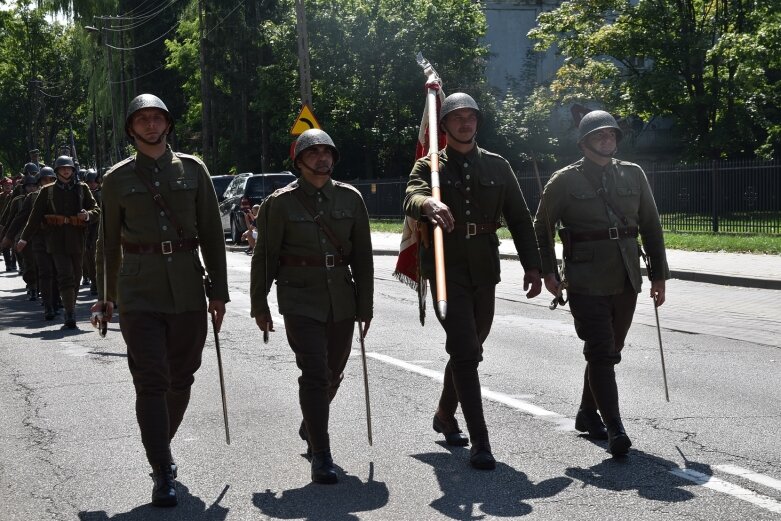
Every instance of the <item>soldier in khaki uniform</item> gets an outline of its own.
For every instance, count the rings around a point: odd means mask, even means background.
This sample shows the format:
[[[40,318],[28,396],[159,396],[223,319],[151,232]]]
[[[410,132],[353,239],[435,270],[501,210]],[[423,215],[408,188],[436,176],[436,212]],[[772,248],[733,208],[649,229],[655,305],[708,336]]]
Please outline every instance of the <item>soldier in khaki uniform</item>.
[[[445,99],[440,110],[440,129],[447,134],[448,145],[439,155],[441,186],[441,203],[431,197],[431,166],[429,157],[418,159],[410,173],[404,203],[404,214],[443,227],[448,306],[447,318],[438,317],[447,335],[445,347],[450,357],[445,369],[444,386],[433,422],[434,431],[443,433],[449,445],[467,445],[469,441],[458,428],[455,413],[460,402],[472,443],[470,461],[474,468],[492,470],[496,464],[491,449],[483,413],[478,366],[482,358],[483,346],[492,325],[495,301],[495,286],[500,281],[499,242],[496,231],[504,222],[510,231],[524,269],[524,291],[528,290],[527,298],[532,298],[541,292],[540,261],[530,213],[514,173],[506,160],[477,146],[475,139],[481,118],[479,107],[471,96],[456,92]],[[424,278],[431,280],[432,296],[436,295],[433,262],[433,248],[421,248],[421,271]]]
[[[85,239],[85,251],[83,261],[83,270],[85,279],[89,281],[90,285],[90,295],[97,295],[97,288],[95,266],[95,251],[99,221],[89,223],[87,233]],[[86,174],[84,181],[89,187],[98,206],[102,208],[102,202],[100,184],[98,180],[97,172],[93,169],[89,169]]]
[[[330,450],[328,431],[329,405],[338,390],[349,355],[355,320],[364,336],[367,332],[373,315],[373,259],[368,214],[360,193],[352,186],[331,179],[333,168],[340,155],[328,133],[312,128],[300,135],[294,149],[294,164],[301,174],[298,180],[272,194],[263,204],[259,213],[258,228],[259,236],[252,259],[251,283],[252,315],[261,331],[274,331],[267,298],[272,282],[276,279],[279,310],[283,316],[288,340],[302,374],[299,380],[299,397],[303,420],[299,433],[309,444],[312,480],[319,483],[335,483],[337,479]]]
[[[110,319],[116,303],[119,307],[121,332],[127,346],[129,367],[136,391],[135,407],[143,444],[153,472],[152,505],[173,506],[177,504],[175,480],[177,469],[170,451],[170,443],[180,425],[188,405],[195,372],[199,368],[207,333],[207,317],[211,314],[218,332],[223,319],[228,295],[225,246],[216,195],[206,166],[197,157],[173,152],[166,142],[174,122],[163,101],[151,94],[141,94],[130,102],[125,128],[137,151],[135,155],[117,164],[104,176],[102,190],[104,214],[98,234],[96,268],[99,300],[92,308],[93,313],[103,313],[102,320]],[[199,254],[199,248],[211,283],[207,301],[204,289],[204,271]],[[93,315],[95,324],[102,317]]]
[[[81,275],[84,236],[88,221],[100,218],[100,210],[86,185],[75,180],[75,170],[73,160],[68,156],[59,156],[53,166],[58,181],[41,190],[34,204],[27,224],[22,232],[16,248],[19,253],[26,247],[28,241],[44,227],[46,250],[51,254],[57,273],[57,284],[64,306],[64,328],[76,329],[75,309],[78,287]]]
[[[0,248],[8,247],[18,239],[28,219],[39,188],[38,179],[36,175],[29,174],[24,176],[22,184],[24,188],[24,195],[17,198],[16,203],[18,209],[12,217],[5,231],[5,235],[0,243]],[[28,300],[36,301],[38,292],[38,276],[34,254],[30,247],[21,252],[23,263],[22,277],[26,284]]]
[[[552,240],[554,225],[559,221],[563,227],[559,232],[564,246],[563,277],[577,334],[585,342],[583,352],[587,361],[580,407],[576,417],[576,429],[598,439],[608,439],[608,450],[615,456],[627,455],[631,442],[621,422],[614,366],[620,362],[625,339],[631,324],[638,294],[641,290],[640,247],[636,237],[640,235],[650,260],[652,281],[650,293],[658,307],[665,301],[665,281],[669,276],[661,225],[654,199],[644,172],[638,165],[613,158],[622,134],[614,118],[606,112],[597,110],[585,115],[579,125],[579,146],[585,157],[554,173],[546,185],[536,217],[535,226],[542,257],[546,289],[558,295],[560,285]]]

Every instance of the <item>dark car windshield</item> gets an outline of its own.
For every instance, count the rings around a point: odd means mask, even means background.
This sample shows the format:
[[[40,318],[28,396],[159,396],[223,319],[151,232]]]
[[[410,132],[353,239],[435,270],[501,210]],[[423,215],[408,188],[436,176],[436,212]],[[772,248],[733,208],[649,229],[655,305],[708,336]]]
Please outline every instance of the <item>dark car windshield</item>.
[[[233,176],[213,176],[212,181],[218,198],[222,197],[227,187],[234,178]]]
[[[245,197],[265,197],[279,188],[286,186],[297,178],[291,174],[279,174],[277,175],[271,175],[255,176],[248,179],[245,189]]]

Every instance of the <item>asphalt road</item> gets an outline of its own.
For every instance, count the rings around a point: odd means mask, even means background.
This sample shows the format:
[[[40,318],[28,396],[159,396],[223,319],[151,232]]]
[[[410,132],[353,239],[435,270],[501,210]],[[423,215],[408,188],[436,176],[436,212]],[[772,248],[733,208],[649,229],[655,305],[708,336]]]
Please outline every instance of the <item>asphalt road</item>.
[[[106,339],[100,339],[87,322],[89,300],[83,287],[79,331],[61,331],[58,324],[43,325],[39,304],[25,301],[20,277],[0,274],[0,404],[3,413],[0,452],[0,520],[198,520],[306,519],[315,521],[477,519],[781,519],[781,340],[779,336],[780,292],[676,281],[668,282],[668,301],[660,310],[671,401],[665,402],[651,300],[643,296],[617,373],[625,426],[635,445],[627,458],[613,459],[600,444],[579,437],[573,428],[584,364],[568,310],[548,311],[548,297],[528,301],[521,293],[518,262],[504,261],[495,319],[481,368],[486,414],[498,468],[493,472],[475,471],[468,466],[468,449],[446,447],[430,427],[445,362],[444,337],[429,304],[427,326],[419,326],[414,292],[391,277],[394,257],[376,257],[375,319],[366,338],[375,445],[368,447],[361,367],[357,340],[343,386],[333,404],[331,422],[332,452],[341,472],[339,485],[311,485],[302,442],[298,438],[297,369],[286,341],[281,317],[276,317],[277,331],[266,346],[249,316],[249,256],[229,253],[231,301],[221,337],[230,416],[231,444],[226,446],[213,341],[209,337],[188,413],[172,447],[179,466],[180,506],[169,511],[148,507],[151,485],[133,411],[134,395],[118,324],[112,324]]]

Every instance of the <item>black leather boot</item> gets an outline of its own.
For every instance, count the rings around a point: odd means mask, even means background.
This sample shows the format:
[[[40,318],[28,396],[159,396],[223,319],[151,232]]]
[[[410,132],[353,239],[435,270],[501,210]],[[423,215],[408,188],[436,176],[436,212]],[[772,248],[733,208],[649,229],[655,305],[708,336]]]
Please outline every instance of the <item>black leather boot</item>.
[[[492,454],[490,445],[487,433],[477,436],[472,436],[472,446],[470,450],[470,463],[473,468],[483,470],[493,470],[496,466],[496,461]]]
[[[66,310],[64,316],[64,327],[67,329],[76,329],[76,322],[75,318],[74,311],[70,311]]]
[[[55,312],[53,307],[47,307],[49,306],[45,307],[44,316],[45,320],[50,321],[54,319],[55,317]]]
[[[298,433],[300,438],[307,443],[307,449],[305,455],[306,458],[311,461],[312,459],[312,448],[308,436],[308,432],[307,432],[305,423],[302,419]]]
[[[171,463],[153,466],[153,472],[151,475],[154,481],[152,496],[152,505],[160,507],[172,507],[177,505],[177,501],[175,481]]]
[[[592,410],[580,408],[575,418],[575,430],[582,432],[587,432],[589,437],[594,439],[603,440],[608,439],[608,435],[607,430],[599,414],[596,410]]]
[[[614,456],[626,456],[632,444],[624,429],[623,425],[620,418],[615,418],[607,421],[608,447],[609,452]]]
[[[446,421],[441,420],[438,414],[435,414],[433,418],[433,430],[444,435],[447,444],[451,446],[465,446],[469,444],[469,439],[459,428],[456,418],[452,417]]]
[[[338,480],[332,457],[329,450],[325,450],[312,453],[311,468],[311,477],[313,482],[324,484],[335,484]]]

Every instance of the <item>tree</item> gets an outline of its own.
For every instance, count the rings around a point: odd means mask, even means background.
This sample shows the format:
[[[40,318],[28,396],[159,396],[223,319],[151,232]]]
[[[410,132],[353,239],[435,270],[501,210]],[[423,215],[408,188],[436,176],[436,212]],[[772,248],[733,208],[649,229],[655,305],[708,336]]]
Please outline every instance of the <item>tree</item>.
[[[646,120],[653,116],[672,117],[681,133],[687,156],[695,158],[718,158],[751,156],[758,152],[765,154],[774,147],[772,135],[778,127],[779,56],[779,18],[773,0],[641,0],[634,4],[624,0],[573,0],[538,16],[538,26],[528,34],[538,41],[535,49],[543,51],[555,45],[565,60],[550,87],[552,99],[559,103],[595,101],[622,115],[638,115]]]

